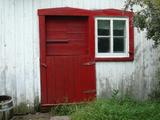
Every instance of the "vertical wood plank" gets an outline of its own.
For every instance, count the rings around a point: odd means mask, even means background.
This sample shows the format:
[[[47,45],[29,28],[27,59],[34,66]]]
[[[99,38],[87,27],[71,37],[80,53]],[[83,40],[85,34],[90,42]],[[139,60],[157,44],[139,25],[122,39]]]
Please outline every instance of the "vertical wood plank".
[[[0,85],[1,83],[2,87],[0,87],[0,92],[1,94],[5,94],[5,82],[6,78],[5,65],[5,48],[4,50],[5,46],[4,48],[5,42],[5,35],[4,37],[5,33],[5,22],[4,15],[5,17],[4,10],[4,1],[0,1],[1,2],[0,7],[0,29],[1,27],[0,32],[0,63],[1,61],[0,68]]]
[[[29,106],[33,106],[34,98],[34,84],[33,79],[34,81],[33,74],[33,48],[34,50],[32,42],[33,41],[32,38],[33,31],[32,27],[33,23],[32,18],[33,11],[32,10],[32,0],[24,0],[23,6],[24,4],[23,19],[24,19],[23,22],[24,25],[22,26],[24,27],[23,32],[23,38],[24,54],[24,74],[26,90],[26,101],[28,105]]]
[[[42,65],[46,64],[46,39],[45,32],[46,34],[45,25],[45,16],[39,16],[39,23],[40,29],[39,27],[40,31],[40,54],[41,52],[40,59],[40,63],[41,67],[40,65],[41,69],[40,68],[41,72],[41,98],[42,104],[45,103],[47,103],[47,90],[46,75],[46,68]]]
[[[39,40],[40,42],[39,38],[40,40],[39,35],[39,26],[38,28],[39,24],[38,20],[37,9],[39,9],[41,5],[41,3],[39,2],[36,1],[38,0],[32,0],[32,22],[33,20],[32,24],[33,22],[32,28],[33,32],[32,36],[33,52],[33,75],[34,81],[33,79],[34,89],[34,95],[35,99],[37,102],[40,101],[41,97],[40,82],[40,53],[39,55],[40,51],[40,49]]]
[[[25,81],[24,62],[24,47],[23,34],[24,18],[23,14],[24,8],[24,0],[18,1],[20,0],[15,0],[15,36],[16,52],[15,57],[16,55],[16,85],[17,97],[16,95],[17,100],[17,104],[21,103],[21,102],[25,103],[26,101],[26,90]]]
[[[4,31],[5,35],[4,33],[5,40],[4,38],[5,42],[4,46],[5,54],[5,67],[6,79],[5,81],[6,85],[4,85],[6,90],[6,94],[9,95],[13,96],[14,97],[16,93],[16,86],[15,82],[16,84],[15,67],[16,67],[15,64],[15,57],[11,56],[14,55],[15,55],[15,49],[14,34],[14,30],[13,30],[15,26],[14,25],[14,0],[9,0],[11,1],[4,1],[4,17],[5,23],[4,25],[5,27]]]
[[[39,1],[40,3],[40,8],[50,8],[51,6],[51,1],[53,0],[41,0]]]
[[[56,80],[54,80],[55,76],[51,76],[53,75],[55,71],[54,70],[53,71],[54,67],[52,63],[55,62],[51,60],[53,60],[52,57],[46,57],[46,61],[47,69],[46,67],[47,71],[46,79],[47,81],[46,82],[47,92],[47,96],[42,96],[44,97],[49,97],[49,99],[47,98],[47,104],[51,104],[54,100],[54,96],[55,97],[53,94],[55,93],[54,88],[54,83],[52,83]]]
[[[66,0],[51,0],[51,7],[60,7],[65,6],[66,2]]]

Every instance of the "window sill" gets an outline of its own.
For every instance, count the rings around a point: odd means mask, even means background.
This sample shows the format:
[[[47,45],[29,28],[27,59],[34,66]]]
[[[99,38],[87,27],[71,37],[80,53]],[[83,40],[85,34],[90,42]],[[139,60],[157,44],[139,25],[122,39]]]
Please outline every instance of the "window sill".
[[[134,61],[134,57],[132,56],[128,57],[124,57],[112,58],[97,58],[99,57],[95,58],[96,63],[97,62],[121,62]]]

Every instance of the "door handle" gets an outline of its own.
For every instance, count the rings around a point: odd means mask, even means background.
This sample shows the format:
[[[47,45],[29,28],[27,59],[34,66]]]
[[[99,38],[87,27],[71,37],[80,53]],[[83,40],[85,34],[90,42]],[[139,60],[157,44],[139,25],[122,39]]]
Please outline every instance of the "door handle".
[[[90,61],[92,62],[83,63],[84,67],[85,66],[95,65],[95,61]]]
[[[47,68],[47,65],[45,63],[41,63],[41,66],[45,68]]]

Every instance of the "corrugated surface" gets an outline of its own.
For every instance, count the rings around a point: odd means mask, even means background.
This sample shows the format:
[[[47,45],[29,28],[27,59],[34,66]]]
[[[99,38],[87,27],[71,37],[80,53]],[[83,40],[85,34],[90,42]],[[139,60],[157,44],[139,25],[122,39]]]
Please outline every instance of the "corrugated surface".
[[[37,9],[41,8],[60,7],[73,7],[91,9],[116,8],[121,9],[124,4],[124,0],[0,0],[0,94],[7,94],[12,95],[16,103],[26,103],[32,106],[34,101],[40,94],[40,85],[39,62],[39,39],[38,22]],[[157,63],[158,57],[155,58],[156,52],[153,48],[152,50],[151,41],[146,41],[144,33],[138,33],[135,28],[135,43],[136,41],[135,50],[135,62],[112,62],[98,63],[96,64],[97,86],[99,96],[105,95],[106,96],[110,96],[112,89],[119,89],[123,93],[130,90],[129,94],[133,94],[139,98],[146,98],[152,87],[151,81],[157,80],[156,79],[157,68],[158,70]]]

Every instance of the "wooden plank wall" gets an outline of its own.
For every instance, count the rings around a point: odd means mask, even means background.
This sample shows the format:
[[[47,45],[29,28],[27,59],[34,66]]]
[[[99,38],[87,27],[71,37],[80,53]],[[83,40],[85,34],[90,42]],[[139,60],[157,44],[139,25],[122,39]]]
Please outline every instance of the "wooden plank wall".
[[[160,55],[159,54],[160,50],[159,48],[155,49],[153,47],[153,41],[149,40],[146,39],[146,31],[140,32],[139,32],[136,27],[134,31],[135,35],[135,52],[134,61],[132,62],[101,62],[96,64],[97,87],[97,95],[100,97],[111,97],[111,94],[112,96],[114,90],[118,90],[120,96],[124,96],[126,95],[131,96],[139,100],[143,100],[148,99],[153,92],[157,86],[159,84],[157,84],[160,79],[160,64],[159,59]]]
[[[111,8],[122,9],[124,5],[124,0],[0,0],[0,95],[5,94],[11,95],[13,97],[16,104],[25,103],[33,107],[34,101],[36,98],[40,97],[40,84],[39,51],[39,37],[38,22],[37,9],[43,8],[64,7],[72,7],[90,9],[96,9]],[[158,57],[154,57],[156,54],[156,50],[152,49],[151,42],[145,39],[145,33],[143,32],[138,33],[135,28],[135,53],[136,53],[134,62],[102,62],[96,64],[97,90],[97,96],[110,96],[113,89],[119,89],[123,94],[127,91],[135,91],[131,94],[138,95],[139,98],[143,98],[147,96],[151,89],[151,81],[156,79],[155,75],[157,68],[157,61]]]

